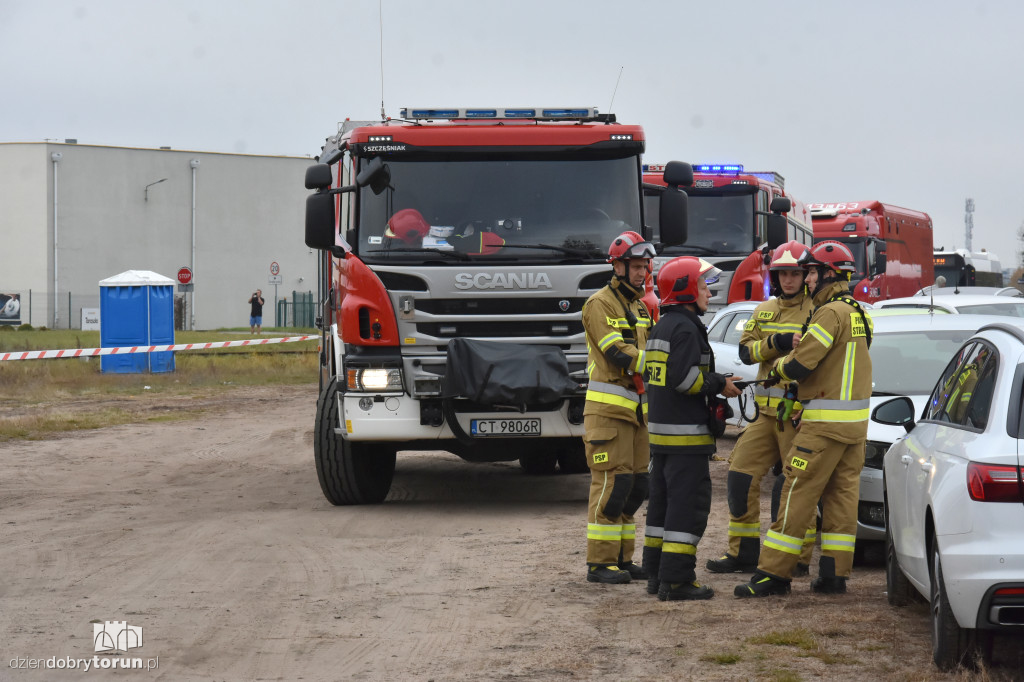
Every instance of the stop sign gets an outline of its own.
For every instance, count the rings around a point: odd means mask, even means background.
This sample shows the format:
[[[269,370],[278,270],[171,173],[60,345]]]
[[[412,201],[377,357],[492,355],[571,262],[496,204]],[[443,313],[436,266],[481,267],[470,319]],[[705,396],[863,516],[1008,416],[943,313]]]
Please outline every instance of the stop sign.
[[[180,284],[188,284],[192,282],[193,273],[191,269],[187,266],[183,266],[178,270],[177,275],[177,279]]]

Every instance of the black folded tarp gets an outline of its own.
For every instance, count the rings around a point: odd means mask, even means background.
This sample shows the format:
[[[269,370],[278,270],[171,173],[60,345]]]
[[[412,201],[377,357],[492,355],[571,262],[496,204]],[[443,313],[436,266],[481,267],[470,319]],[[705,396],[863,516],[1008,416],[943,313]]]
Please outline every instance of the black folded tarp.
[[[448,344],[446,368],[441,387],[442,398],[464,397],[484,405],[524,406],[528,404],[551,403],[575,392],[579,385],[569,377],[567,361],[561,350],[552,346],[516,344],[465,339],[452,339]]]

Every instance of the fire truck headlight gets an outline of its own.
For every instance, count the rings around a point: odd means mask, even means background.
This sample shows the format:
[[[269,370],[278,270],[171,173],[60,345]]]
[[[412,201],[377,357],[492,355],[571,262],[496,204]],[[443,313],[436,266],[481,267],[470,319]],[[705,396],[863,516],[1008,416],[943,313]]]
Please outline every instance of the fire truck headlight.
[[[401,368],[349,368],[347,372],[347,387],[349,391],[368,392],[403,391]]]

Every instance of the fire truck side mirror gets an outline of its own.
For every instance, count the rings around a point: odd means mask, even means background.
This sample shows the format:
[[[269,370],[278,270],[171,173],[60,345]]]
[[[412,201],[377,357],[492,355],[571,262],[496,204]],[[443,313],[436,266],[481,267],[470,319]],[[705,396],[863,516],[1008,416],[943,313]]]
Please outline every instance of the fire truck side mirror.
[[[384,162],[383,157],[373,157],[356,176],[356,185],[360,187],[369,185],[372,192],[376,195],[380,194],[390,185],[390,170]]]
[[[305,231],[305,243],[309,248],[328,249],[335,245],[335,200],[332,194],[325,192],[318,192],[307,197],[306,202]]]
[[[324,189],[329,188],[333,180],[332,172],[329,165],[325,164],[315,164],[306,168],[305,175],[305,189],[315,190]]]
[[[792,207],[791,200],[787,197],[776,196],[772,200],[769,208],[770,212],[778,214],[781,213],[787,213],[791,211]]]
[[[661,243],[666,246],[678,245],[686,242],[688,234],[688,196],[680,188],[668,186],[661,192],[659,202],[659,227]]]
[[[776,214],[771,214],[767,216],[767,244],[770,251],[774,251],[779,246],[787,241],[788,231],[788,226],[787,219],[784,215]]]

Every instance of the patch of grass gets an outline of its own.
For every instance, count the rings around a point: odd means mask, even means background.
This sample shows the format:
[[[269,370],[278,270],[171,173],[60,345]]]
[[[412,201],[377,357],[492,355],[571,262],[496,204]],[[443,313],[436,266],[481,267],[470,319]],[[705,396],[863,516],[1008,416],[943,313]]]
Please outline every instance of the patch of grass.
[[[739,654],[733,653],[722,653],[718,654],[707,654],[700,657],[701,661],[722,665],[732,665],[739,662],[743,659]]]
[[[754,637],[748,639],[748,641],[754,644],[767,644],[777,646],[794,646],[805,650],[816,649],[817,643],[812,633],[805,628],[790,629],[792,630],[773,631]]]

